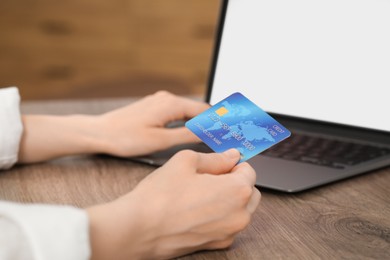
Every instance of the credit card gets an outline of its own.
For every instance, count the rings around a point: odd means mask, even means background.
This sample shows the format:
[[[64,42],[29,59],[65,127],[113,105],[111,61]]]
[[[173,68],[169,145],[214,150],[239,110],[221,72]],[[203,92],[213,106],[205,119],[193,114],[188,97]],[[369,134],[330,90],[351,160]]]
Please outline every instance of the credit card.
[[[239,92],[231,95],[197,116],[186,122],[185,126],[197,136],[215,152],[222,152],[235,147],[242,154],[239,163],[246,161],[256,155],[289,137],[292,133],[259,107]]]

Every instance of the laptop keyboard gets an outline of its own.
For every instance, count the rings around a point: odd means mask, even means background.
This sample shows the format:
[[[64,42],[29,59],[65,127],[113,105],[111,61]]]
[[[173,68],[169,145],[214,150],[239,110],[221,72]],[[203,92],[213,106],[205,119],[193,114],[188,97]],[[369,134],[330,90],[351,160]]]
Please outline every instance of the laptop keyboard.
[[[341,169],[383,156],[390,154],[390,149],[355,143],[329,139],[299,134],[293,134],[290,138],[271,148],[262,153],[262,155],[281,158],[330,167]]]

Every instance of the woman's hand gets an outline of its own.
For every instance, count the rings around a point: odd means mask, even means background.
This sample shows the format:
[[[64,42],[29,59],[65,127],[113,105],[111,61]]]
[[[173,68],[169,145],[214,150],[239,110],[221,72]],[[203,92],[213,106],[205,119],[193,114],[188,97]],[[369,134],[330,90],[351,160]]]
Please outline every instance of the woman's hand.
[[[130,156],[143,155],[167,148],[174,145],[194,142],[198,140],[191,132],[184,127],[166,129],[166,124],[176,120],[184,120],[192,117],[200,113],[209,107],[207,104],[177,96],[164,91],[160,91],[153,95],[147,96],[139,101],[122,108],[98,116],[82,115],[59,116],[39,115],[26,115],[22,117],[24,128],[19,151],[19,163],[25,163],[38,162],[69,155],[97,153],[105,153],[120,156]]]
[[[164,127],[169,123],[178,120],[183,120],[192,118],[205,110],[210,106],[204,103],[177,96],[164,91],[160,91],[153,95],[148,96],[137,102],[127,106],[107,113],[101,116],[99,120],[101,134],[101,139],[106,142],[105,152],[119,156],[128,156],[143,155],[168,148],[175,145],[195,142],[200,140],[185,127],[169,128]]]
[[[179,256],[200,250],[227,248],[232,244],[235,236],[249,224],[252,215],[260,202],[260,192],[254,187],[256,174],[249,164],[243,163],[236,166],[241,154],[233,149],[221,154],[203,154],[190,151],[181,151],[163,166],[144,179],[133,191],[113,202],[88,209],[90,220],[90,229],[92,252],[92,259],[165,259]]]

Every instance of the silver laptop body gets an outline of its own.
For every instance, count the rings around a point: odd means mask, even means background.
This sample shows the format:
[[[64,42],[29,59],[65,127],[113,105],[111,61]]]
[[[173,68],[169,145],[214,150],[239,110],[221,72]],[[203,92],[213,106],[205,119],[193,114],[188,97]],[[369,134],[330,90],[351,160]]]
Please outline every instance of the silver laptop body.
[[[247,161],[257,170],[257,186],[286,192],[298,192],[375,170],[390,165],[390,102],[388,96],[390,89],[390,17],[390,6],[384,2],[368,0],[336,0],[318,1],[300,0],[294,1],[224,0],[222,6],[206,101],[213,104],[237,90],[246,95],[292,131],[292,138]],[[145,157],[135,159],[156,166],[164,164],[173,154],[182,149],[192,149],[205,152],[212,152],[206,146],[202,145],[180,146]],[[324,148],[330,155],[322,155],[319,148]],[[310,150],[305,152],[305,147]]]

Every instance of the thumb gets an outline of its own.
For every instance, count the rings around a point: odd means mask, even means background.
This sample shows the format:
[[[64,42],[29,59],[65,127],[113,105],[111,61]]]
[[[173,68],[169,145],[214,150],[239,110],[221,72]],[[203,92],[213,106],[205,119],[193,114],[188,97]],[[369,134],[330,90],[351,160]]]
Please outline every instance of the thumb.
[[[222,153],[199,153],[197,164],[197,172],[199,173],[220,174],[229,173],[234,167],[240,159],[240,152],[236,149],[230,149]]]

